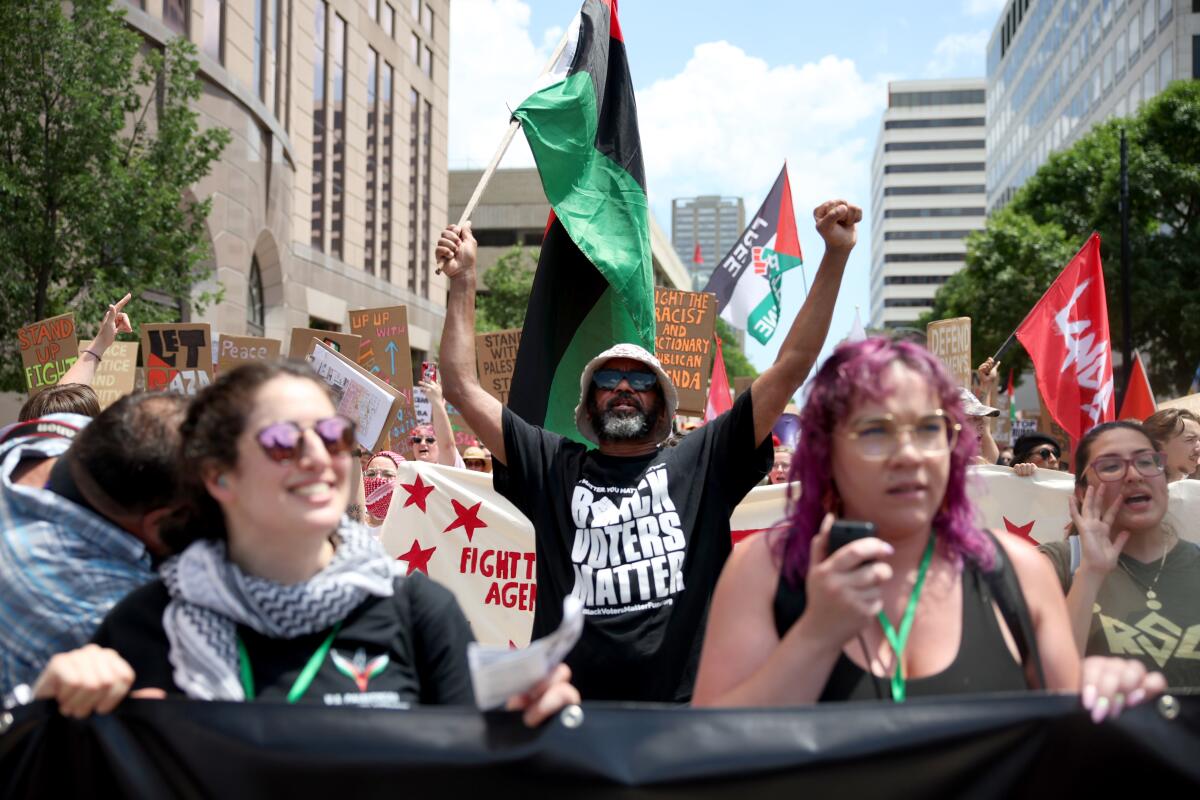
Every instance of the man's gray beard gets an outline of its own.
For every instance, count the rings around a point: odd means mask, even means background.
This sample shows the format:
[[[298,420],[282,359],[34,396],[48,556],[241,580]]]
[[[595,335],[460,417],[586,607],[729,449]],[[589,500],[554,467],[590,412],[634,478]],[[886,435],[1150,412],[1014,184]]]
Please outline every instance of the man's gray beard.
[[[599,412],[599,426],[593,417],[593,425],[597,430],[600,438],[610,441],[626,441],[639,439],[644,437],[650,432],[651,422],[649,414],[639,411],[620,412],[614,411]]]

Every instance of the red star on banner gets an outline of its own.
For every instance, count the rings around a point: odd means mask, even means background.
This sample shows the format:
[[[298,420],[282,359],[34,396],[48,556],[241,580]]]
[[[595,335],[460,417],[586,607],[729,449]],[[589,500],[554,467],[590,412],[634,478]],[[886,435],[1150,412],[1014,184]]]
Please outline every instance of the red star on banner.
[[[1010,521],[1007,517],[1003,518],[1007,531],[1029,542],[1035,546],[1039,544],[1036,539],[1032,538],[1031,532],[1036,520],[1031,521],[1024,526],[1020,526]]]
[[[489,526],[478,518],[478,512],[482,505],[482,500],[469,508],[452,498],[451,502],[457,517],[443,532],[449,532],[456,528],[461,526],[465,531],[469,541],[472,541],[475,529]]]
[[[419,571],[428,575],[428,563],[432,555],[436,551],[436,546],[426,549],[422,549],[418,541],[415,538],[408,552],[402,555],[398,556],[397,560],[407,561],[408,567],[406,575],[410,575],[415,571]]]
[[[399,485],[409,493],[403,507],[407,507],[411,505],[416,505],[423,514],[427,511],[426,504],[428,496],[436,488],[432,485],[427,485],[422,482],[419,474],[411,485],[402,483]]]

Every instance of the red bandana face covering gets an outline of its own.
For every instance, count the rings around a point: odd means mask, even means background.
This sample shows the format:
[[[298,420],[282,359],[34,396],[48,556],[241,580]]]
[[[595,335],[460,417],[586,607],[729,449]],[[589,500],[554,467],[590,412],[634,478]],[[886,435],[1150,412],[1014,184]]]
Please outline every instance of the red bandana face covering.
[[[386,518],[392,494],[394,479],[371,477],[363,477],[364,491],[369,512],[375,519],[382,519]]]

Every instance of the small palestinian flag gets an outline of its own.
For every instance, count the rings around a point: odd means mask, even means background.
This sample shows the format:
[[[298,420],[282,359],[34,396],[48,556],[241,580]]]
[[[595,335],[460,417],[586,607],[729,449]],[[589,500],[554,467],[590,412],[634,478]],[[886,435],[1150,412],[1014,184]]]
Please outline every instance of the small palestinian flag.
[[[765,344],[778,328],[783,273],[803,263],[794,214],[786,162],[771,191],[732,249],[718,263],[703,291],[716,294],[720,316],[736,328],[749,332],[758,342]]]
[[[579,380],[587,361],[614,343],[629,341],[653,352],[655,329],[653,279],[645,182],[633,86],[629,74],[615,0],[586,0],[573,22],[564,52],[542,83],[513,113],[519,119],[536,161],[552,212],[543,241],[512,380],[508,406],[527,422],[584,442],[574,425],[574,408],[579,399]]]

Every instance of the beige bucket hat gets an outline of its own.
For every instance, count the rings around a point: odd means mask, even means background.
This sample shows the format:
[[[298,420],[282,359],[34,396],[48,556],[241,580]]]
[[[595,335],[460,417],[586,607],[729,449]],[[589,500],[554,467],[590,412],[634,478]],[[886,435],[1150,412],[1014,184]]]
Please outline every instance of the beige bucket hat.
[[[581,376],[580,387],[580,400],[575,410],[576,427],[585,438],[598,444],[599,438],[591,423],[590,416],[587,412],[587,399],[594,373],[607,361],[621,358],[635,360],[643,364],[656,374],[662,389],[666,408],[659,420],[653,433],[657,442],[665,440],[669,435],[678,404],[678,396],[675,386],[657,358],[642,347],[629,343],[620,343],[601,353],[588,362]]]

